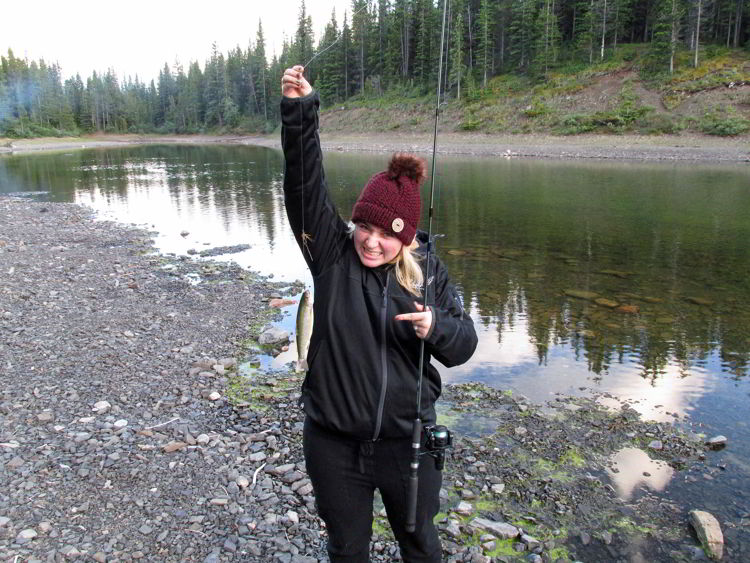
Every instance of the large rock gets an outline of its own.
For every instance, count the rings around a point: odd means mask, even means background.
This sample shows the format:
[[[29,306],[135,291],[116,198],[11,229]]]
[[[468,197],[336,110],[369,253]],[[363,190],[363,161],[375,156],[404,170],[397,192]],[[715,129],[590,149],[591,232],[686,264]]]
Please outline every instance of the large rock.
[[[261,334],[259,338],[259,344],[264,345],[272,345],[284,342],[288,342],[289,338],[289,334],[288,332],[277,327],[270,327]]]
[[[469,524],[470,527],[493,534],[497,537],[504,539],[512,539],[519,536],[519,530],[514,526],[507,523],[493,521],[479,517],[472,520]]]
[[[691,510],[689,514],[689,520],[695,531],[708,556],[715,560],[720,560],[723,555],[723,547],[724,543],[723,536],[719,522],[713,515],[705,511],[695,510]]]

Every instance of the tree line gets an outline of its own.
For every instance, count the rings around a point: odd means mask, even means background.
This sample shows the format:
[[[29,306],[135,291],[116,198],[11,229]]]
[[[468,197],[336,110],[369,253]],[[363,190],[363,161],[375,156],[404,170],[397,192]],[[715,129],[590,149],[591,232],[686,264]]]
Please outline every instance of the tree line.
[[[165,64],[156,79],[148,83],[129,77],[120,81],[114,69],[93,74],[84,81],[79,75],[63,80],[60,65],[17,58],[10,49],[0,60],[0,134],[20,137],[84,132],[191,133],[206,131],[270,131],[278,124],[279,78],[286,66],[312,61],[306,72],[327,106],[353,97],[420,96],[434,89],[441,56],[444,69],[442,79],[447,95],[460,100],[488,89],[491,78],[504,73],[517,73],[542,79],[555,68],[590,66],[612,58],[624,44],[641,44],[646,53],[641,70],[652,73],[673,73],[680,61],[698,66],[702,52],[713,46],[736,48],[747,47],[750,34],[750,2],[746,0],[352,0],[350,10],[338,16],[334,11],[316,42],[312,21],[302,0],[295,31],[284,43],[280,55],[267,59],[262,23],[246,49],[238,46],[224,55],[214,45],[203,67],[195,60],[187,66]],[[440,52],[442,15],[445,1],[447,18],[446,47]]]

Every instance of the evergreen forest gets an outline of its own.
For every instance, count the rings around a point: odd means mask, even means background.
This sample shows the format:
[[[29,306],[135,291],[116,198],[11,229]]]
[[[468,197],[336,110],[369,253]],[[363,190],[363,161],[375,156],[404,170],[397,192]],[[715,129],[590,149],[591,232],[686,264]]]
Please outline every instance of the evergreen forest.
[[[683,68],[696,67],[715,51],[750,50],[750,0],[352,0],[350,10],[343,14],[332,13],[329,22],[316,35],[304,1],[300,1],[296,30],[276,57],[268,58],[262,24],[250,36],[249,44],[223,53],[214,44],[204,63],[164,64],[156,80],[145,83],[137,77],[118,78],[117,69],[65,78],[59,64],[18,58],[11,49],[0,58],[0,136],[25,137],[103,132],[135,133],[270,132],[278,125],[279,79],[285,67],[313,60],[306,72],[320,94],[324,107],[350,100],[419,98],[435,90],[439,65],[443,3],[447,2],[447,28],[442,79],[447,98],[458,103],[480,99],[497,76],[523,77],[525,85],[543,82],[554,72],[578,71],[638,52],[637,71],[644,77],[667,77]]]

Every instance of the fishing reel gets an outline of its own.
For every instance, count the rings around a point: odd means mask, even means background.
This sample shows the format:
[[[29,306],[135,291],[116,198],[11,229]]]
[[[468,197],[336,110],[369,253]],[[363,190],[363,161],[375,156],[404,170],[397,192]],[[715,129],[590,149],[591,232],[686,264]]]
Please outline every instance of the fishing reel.
[[[428,425],[423,428],[426,439],[425,447],[427,455],[431,455],[435,460],[435,466],[437,470],[442,471],[444,467],[445,461],[446,450],[452,448],[453,438],[451,433],[445,425]]]

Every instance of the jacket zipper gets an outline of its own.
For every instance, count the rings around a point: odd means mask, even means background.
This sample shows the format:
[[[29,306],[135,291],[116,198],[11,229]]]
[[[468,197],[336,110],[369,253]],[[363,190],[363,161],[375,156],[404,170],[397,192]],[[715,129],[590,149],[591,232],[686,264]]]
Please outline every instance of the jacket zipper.
[[[380,395],[377,413],[375,428],[372,440],[375,441],[378,439],[382,423],[382,419],[387,386],[388,374],[386,341],[387,325],[387,308],[388,284],[390,276],[387,270],[385,284],[383,288],[383,296],[381,306],[381,364],[382,368],[381,387]]]

